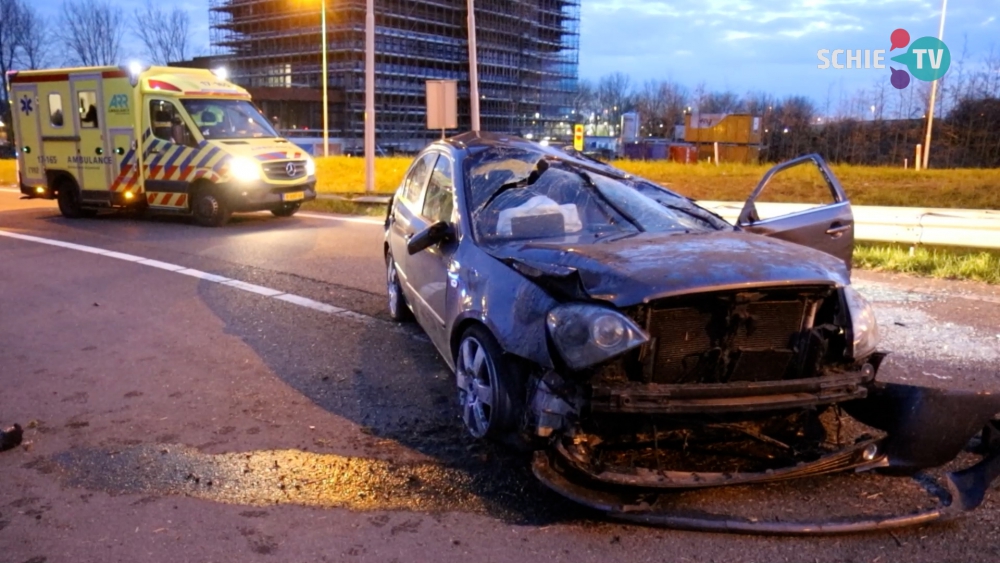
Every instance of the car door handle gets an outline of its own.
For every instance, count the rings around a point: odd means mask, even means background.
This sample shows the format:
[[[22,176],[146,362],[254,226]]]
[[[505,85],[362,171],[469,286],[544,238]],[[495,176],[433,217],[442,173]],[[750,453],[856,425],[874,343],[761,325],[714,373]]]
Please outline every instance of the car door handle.
[[[847,232],[851,230],[852,225],[846,225],[838,223],[834,223],[826,230],[826,234],[832,237],[838,238],[842,236]]]

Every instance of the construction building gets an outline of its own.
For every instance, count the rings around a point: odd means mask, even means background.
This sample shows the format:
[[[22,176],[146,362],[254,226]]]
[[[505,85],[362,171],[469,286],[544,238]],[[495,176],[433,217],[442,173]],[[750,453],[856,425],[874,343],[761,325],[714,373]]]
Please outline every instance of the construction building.
[[[578,75],[580,0],[476,0],[481,129],[525,135],[570,138],[572,134],[571,106]],[[321,78],[321,4],[319,0],[210,0],[210,38],[213,56],[204,64],[225,64],[231,80],[249,89],[260,107],[284,129],[322,129]],[[376,41],[376,134],[379,147],[414,151],[442,133],[426,129],[425,80],[453,79],[459,82],[459,129],[470,128],[466,0],[375,0]],[[365,0],[327,0],[329,123],[331,136],[344,139],[348,149],[360,147],[364,129],[365,93]]]

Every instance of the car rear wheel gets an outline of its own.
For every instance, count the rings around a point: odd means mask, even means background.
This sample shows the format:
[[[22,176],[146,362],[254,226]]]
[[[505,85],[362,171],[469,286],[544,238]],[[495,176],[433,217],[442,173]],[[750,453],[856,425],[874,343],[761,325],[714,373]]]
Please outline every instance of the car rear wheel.
[[[97,214],[95,210],[82,208],[82,201],[80,191],[72,181],[64,180],[58,184],[58,206],[61,213],[64,217],[72,219],[84,217],[91,217]]]
[[[192,202],[192,210],[195,221],[200,225],[208,227],[218,227],[223,225],[229,220],[231,213],[228,205],[225,200],[221,195],[218,188],[213,186],[205,186],[195,192],[194,198]]]
[[[478,325],[470,328],[462,336],[455,361],[459,403],[463,421],[468,432],[475,438],[507,438],[515,430],[521,411],[520,399],[521,371],[515,359],[505,354],[493,336],[483,327]]]
[[[401,288],[395,263],[391,253],[386,256],[387,270],[387,285],[388,307],[390,316],[394,321],[401,322],[408,322],[413,320],[413,315],[407,304]]]
[[[290,217],[299,211],[301,204],[299,203],[290,203],[286,204],[283,204],[279,207],[271,209],[272,214],[277,217]]]

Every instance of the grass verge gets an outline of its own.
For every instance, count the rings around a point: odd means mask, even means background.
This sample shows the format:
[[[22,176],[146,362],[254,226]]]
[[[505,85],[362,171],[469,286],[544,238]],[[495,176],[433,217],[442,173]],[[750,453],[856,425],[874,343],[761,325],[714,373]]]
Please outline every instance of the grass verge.
[[[11,184],[17,184],[16,163],[15,159],[0,159],[0,185]]]
[[[855,249],[854,258],[855,267],[869,270],[895,272],[934,278],[981,281],[992,284],[1000,284],[1000,251],[988,251],[976,249],[915,247],[911,253],[910,247],[905,245],[858,244]]]
[[[898,168],[836,165],[831,166],[855,205],[984,209],[1000,209],[1000,169],[959,169],[916,171]],[[703,163],[688,165],[663,161],[622,161],[613,163],[619,168],[659,183],[668,184],[672,189],[695,199],[731,201],[744,201],[770,165],[723,164],[719,167]],[[364,191],[364,158],[339,156],[317,159],[318,191],[322,193],[356,194]],[[823,197],[822,188],[818,188],[818,175],[804,167],[778,177],[766,191],[761,201],[812,203],[817,194]],[[412,159],[408,157],[385,157],[376,159],[376,194],[391,194],[398,187]],[[15,160],[0,160],[0,184],[16,184]]]
[[[350,201],[333,199],[317,199],[303,205],[302,210],[307,211],[377,217],[376,218],[384,219],[386,215],[386,205],[365,204],[355,203]]]

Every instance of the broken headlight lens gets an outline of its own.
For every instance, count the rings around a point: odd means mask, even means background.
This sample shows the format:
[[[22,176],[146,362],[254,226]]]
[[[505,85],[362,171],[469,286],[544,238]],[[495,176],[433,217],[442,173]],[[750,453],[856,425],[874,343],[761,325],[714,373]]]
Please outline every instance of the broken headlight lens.
[[[844,297],[850,313],[851,319],[853,342],[852,353],[853,359],[858,360],[863,359],[875,351],[880,339],[877,323],[874,310],[870,303],[851,286],[846,286],[844,290]]]
[[[632,320],[615,310],[593,305],[571,304],[557,307],[548,314],[547,323],[549,333],[564,362],[570,369],[577,370],[585,368],[615,357],[647,342],[650,338]]]

